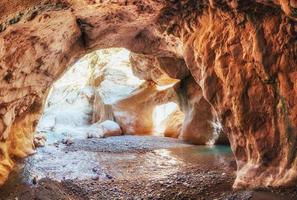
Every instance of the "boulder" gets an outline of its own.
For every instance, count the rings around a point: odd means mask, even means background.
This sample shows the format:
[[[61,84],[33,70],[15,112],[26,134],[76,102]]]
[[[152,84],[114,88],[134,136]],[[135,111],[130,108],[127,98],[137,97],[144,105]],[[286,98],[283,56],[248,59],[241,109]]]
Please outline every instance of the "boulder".
[[[122,131],[120,126],[116,123],[114,121],[106,120],[106,121],[99,123],[95,123],[86,129],[87,138],[102,138],[114,136],[118,136],[122,135]]]

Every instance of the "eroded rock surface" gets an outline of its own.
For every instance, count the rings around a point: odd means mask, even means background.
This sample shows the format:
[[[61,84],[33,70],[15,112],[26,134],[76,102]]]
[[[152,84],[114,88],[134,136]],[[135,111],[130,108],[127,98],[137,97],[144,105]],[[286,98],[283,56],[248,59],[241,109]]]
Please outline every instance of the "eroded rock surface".
[[[94,113],[102,113],[96,116],[100,118],[93,118],[93,121],[101,122],[106,119],[113,120],[119,124],[124,134],[141,135],[149,135],[153,134],[154,130],[153,112],[155,107],[158,105],[173,101],[176,101],[177,97],[175,92],[173,88],[166,89],[162,90],[158,90],[156,85],[152,82],[145,82],[137,88],[126,96],[111,103],[108,103],[106,99],[102,98],[102,91],[100,92],[96,93],[95,99],[96,100],[94,106],[98,109],[94,109]]]
[[[104,56],[109,56],[107,55],[99,55],[97,65],[99,65],[93,76],[93,83],[95,91],[93,106],[93,110],[92,123],[99,123],[108,120],[116,121],[120,126],[124,134],[142,135],[153,134],[154,125],[152,116],[154,107],[162,102],[166,102],[172,97],[166,97],[167,93],[165,92],[159,94],[156,84],[152,81],[146,82],[135,77],[132,72],[132,65],[129,61],[129,56],[130,52],[122,49],[116,52],[110,53],[109,58],[104,61]]]
[[[212,138],[213,140],[214,130],[211,123],[214,118],[212,112],[211,106],[205,99],[203,96],[201,87],[196,83],[193,77],[188,77],[180,82],[179,84],[175,86],[177,93],[179,97],[179,103],[181,111],[185,114],[185,116],[182,127],[181,133],[179,137],[188,142],[199,145],[204,145],[208,143]]]
[[[75,60],[90,51],[98,48],[125,47],[135,52],[160,57],[175,57],[179,59],[183,57],[191,74],[201,89],[201,98],[207,106],[201,108],[204,116],[208,104],[213,109],[227,134],[238,164],[238,172],[234,187],[258,187],[290,185],[297,182],[297,149],[296,145],[297,103],[297,57],[297,45],[296,2],[287,0],[268,1],[264,0],[230,1],[203,0],[169,1],[156,0],[122,1],[97,1],[79,0],[49,1],[45,4],[38,1],[4,1],[0,3],[1,12],[0,39],[0,92],[0,129],[1,135],[0,184],[4,182],[13,165],[12,158],[25,156],[33,152],[33,132],[42,111],[48,91],[54,80],[61,76]],[[198,112],[193,107],[191,111]]]
[[[168,85],[176,83],[178,79],[170,78],[172,77],[168,76],[166,72],[162,71],[160,67],[159,68],[159,63],[156,57],[152,56],[147,56],[139,54],[132,53],[130,56],[130,60],[132,68],[134,74],[141,79],[149,81],[152,81],[158,85]],[[170,64],[174,62],[172,62],[167,65],[168,66],[173,66]],[[175,69],[171,71],[173,71],[177,72]]]
[[[158,90],[155,84],[150,82],[145,82],[140,88],[128,96],[128,97],[117,102],[113,106],[114,113],[115,115],[115,119],[120,125],[125,133],[130,134],[142,135],[153,134],[154,129],[153,116],[153,111],[156,106],[159,105],[174,101],[177,99],[175,91],[171,88],[162,90]]]
[[[164,132],[164,136],[167,137],[177,138],[179,137],[181,132],[184,119],[184,113],[178,109],[177,109],[168,116],[162,123],[163,123],[165,128]]]
[[[88,138],[100,138],[105,137],[118,136],[122,135],[122,131],[120,126],[115,122],[114,121],[106,120],[106,121],[98,123],[91,124],[93,125],[86,131],[87,133]]]

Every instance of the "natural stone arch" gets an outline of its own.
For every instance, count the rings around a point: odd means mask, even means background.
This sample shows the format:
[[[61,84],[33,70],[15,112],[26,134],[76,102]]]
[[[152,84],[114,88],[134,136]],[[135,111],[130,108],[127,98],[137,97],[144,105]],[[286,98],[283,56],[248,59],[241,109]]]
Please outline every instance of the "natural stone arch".
[[[13,157],[25,157],[33,152],[33,138],[32,134],[43,109],[43,105],[51,84],[63,74],[71,64],[88,52],[100,48],[123,47],[144,53],[152,52],[167,55],[175,54],[175,48],[166,49],[165,41],[156,35],[156,30],[150,28],[159,12],[161,4],[151,2],[149,6],[144,2],[126,5],[122,3],[113,4],[111,8],[109,3],[104,4],[97,8],[97,4],[91,5],[87,2],[78,5],[79,1],[73,1],[70,5],[66,3],[54,2],[44,5],[40,5],[38,12],[28,9],[17,24],[5,24],[5,30],[1,33],[1,45],[0,60],[2,81],[1,85],[1,121],[0,125],[2,134],[1,151],[1,165],[0,176],[1,184],[7,178],[8,172],[13,168]]]
[[[146,0],[126,1],[54,0],[42,5],[39,1],[26,1],[24,6],[13,6],[22,4],[21,0],[10,4],[9,11],[3,6],[0,40],[0,72],[1,80],[0,109],[1,119],[0,126],[1,138],[0,185],[5,180],[13,164],[11,157],[22,157],[32,152],[32,138],[31,133],[42,110],[44,100],[52,82],[60,76],[68,66],[84,54],[98,48],[125,47],[132,51],[164,57],[184,57],[190,72],[202,89],[204,99],[211,104],[222,122],[229,139],[237,161],[238,173],[235,187],[255,187],[288,185],[296,181],[296,126],[297,122],[296,83],[297,50],[296,45],[296,5],[295,1],[282,0],[270,2],[264,1],[185,1],[150,1]]]

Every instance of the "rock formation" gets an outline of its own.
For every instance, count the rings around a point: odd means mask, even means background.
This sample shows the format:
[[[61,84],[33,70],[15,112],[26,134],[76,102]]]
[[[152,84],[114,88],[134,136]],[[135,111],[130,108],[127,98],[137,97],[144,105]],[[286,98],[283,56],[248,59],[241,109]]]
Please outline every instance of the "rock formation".
[[[99,70],[92,75],[93,77],[92,84],[95,89],[95,93],[93,107],[93,112],[92,123],[98,123],[103,122],[106,120],[111,120],[117,122],[120,126],[124,134],[141,135],[148,135],[153,134],[154,129],[153,118],[153,110],[157,105],[171,101],[175,101],[177,98],[175,92],[172,87],[168,89],[159,90],[156,83],[164,84],[175,83],[177,80],[171,78],[159,71],[149,59],[144,59],[143,64],[139,58],[145,56],[133,55],[133,62],[129,62],[129,51],[125,50],[119,50],[116,52],[108,49],[110,58],[102,62],[107,55],[99,55],[97,63]],[[134,76],[133,73],[138,75],[141,78],[146,80],[141,80]]]
[[[153,111],[155,106],[169,102],[177,99],[175,91],[171,88],[162,90],[158,90],[156,85],[152,82],[145,82],[132,92],[127,94],[127,96],[120,99],[111,103],[109,103],[101,96],[105,95],[100,91],[100,87],[97,89],[99,90],[95,95],[93,122],[101,122],[105,120],[113,120],[119,124],[124,134],[139,135],[149,135],[153,134],[154,129],[153,118]]]
[[[169,117],[168,122],[167,136],[178,137],[185,141],[193,144],[204,145],[206,144],[214,138],[214,130],[211,122],[215,119],[210,105],[203,97],[201,88],[195,81],[190,74],[183,60],[171,57],[160,57],[143,55],[133,53],[130,57],[133,73],[137,76],[145,80],[154,82],[159,85],[175,84],[175,91],[178,98],[173,98],[172,101],[177,102],[182,110],[185,114],[185,117],[181,118],[182,115],[174,116]],[[182,129],[179,128],[180,119],[184,119],[182,123]],[[175,118],[177,120],[175,126],[171,120]],[[170,126],[178,128],[175,131],[171,130]],[[181,83],[177,83],[177,80],[181,80]]]
[[[115,121],[119,123],[123,131],[127,134],[142,135],[153,134],[154,129],[153,118],[153,111],[156,106],[162,104],[169,102],[175,101],[176,97],[175,91],[171,88],[162,90],[158,90],[155,84],[150,82],[145,82],[142,86],[126,98],[121,100],[117,102],[113,105],[113,109]]]
[[[44,111],[42,117],[39,121],[37,128],[37,131],[44,132],[48,132],[67,133],[67,135],[72,136],[82,134],[80,130],[83,127],[89,125],[92,115],[92,105],[94,97],[94,89],[89,80],[93,75],[94,68],[98,66],[92,65],[92,62],[97,52],[95,52],[84,57],[67,71],[62,77],[54,83],[50,92],[47,99]]]
[[[34,140],[33,140],[35,148],[36,147],[44,147],[45,145],[46,140],[46,136],[44,134],[40,133],[39,134],[35,134],[34,136]]]
[[[296,167],[295,163],[296,157],[295,151],[296,119],[295,105],[296,99],[296,88],[294,83],[296,71],[296,42],[293,43],[295,22],[284,15],[279,7],[249,1],[248,5],[238,1],[237,4],[224,4],[232,11],[226,11],[214,1],[199,19],[192,33],[187,33],[183,35],[185,39],[185,60],[192,74],[202,89],[204,98],[211,104],[220,117],[224,130],[228,135],[237,162],[238,172],[234,187],[258,187],[287,185],[296,181]]]
[[[170,78],[172,77],[168,76],[166,72],[160,70],[160,69],[158,60],[153,56],[148,56],[139,54],[131,53],[130,58],[130,60],[133,72],[136,76],[143,80],[152,81],[156,84],[159,85],[168,85],[176,83],[178,79]],[[171,62],[170,64],[167,66],[171,66]]]
[[[73,62],[86,53],[96,49],[114,47],[125,47],[134,52],[165,58],[175,57],[178,61],[184,58],[186,65],[195,81],[201,89],[201,93],[193,95],[194,100],[200,98],[206,106],[210,105],[214,115],[221,121],[224,131],[228,137],[237,162],[238,172],[234,187],[251,187],[284,186],[297,182],[297,149],[296,145],[297,103],[297,44],[296,40],[297,34],[297,6],[295,0],[275,0],[271,1],[261,0],[193,0],[177,1],[155,0],[119,1],[63,0],[50,0],[45,3],[39,0],[12,1],[4,0],[0,4],[0,77],[0,129],[1,135],[0,150],[0,184],[4,182],[13,165],[13,158],[20,157],[33,153],[33,132],[44,106],[44,101],[53,82],[64,73]],[[209,108],[200,108],[204,111]],[[191,112],[196,109],[191,107]]]
[[[155,125],[153,119],[153,113],[155,106],[170,101],[176,101],[177,98],[173,89],[161,90],[158,89],[156,83],[163,84],[172,84],[178,80],[171,78],[157,68],[151,60],[157,60],[153,57],[150,59],[145,58],[144,55],[133,55],[134,62],[129,63],[129,58],[130,52],[124,49],[116,49],[99,50],[85,56],[77,62],[64,74],[62,78],[55,82],[46,103],[46,106],[42,117],[38,124],[37,130],[40,132],[46,132],[50,134],[53,132],[76,138],[93,137],[99,138],[108,135],[121,135],[122,131],[118,125],[112,125],[109,120],[115,121],[120,124],[125,134],[143,135],[150,134],[154,134]],[[141,78],[148,81],[140,80],[132,74],[132,70]],[[111,124],[106,129],[105,125],[106,123]]]
[[[195,81],[193,77],[189,77],[182,80],[181,83],[175,86],[177,93],[179,96],[179,103],[181,111],[185,114],[185,118],[182,127],[181,134],[179,137],[188,142],[199,145],[204,145],[210,141],[213,137],[214,132],[212,127],[211,122],[214,118],[212,112],[211,105],[204,99],[201,88]]]
[[[164,134],[165,137],[179,138],[181,132],[184,119],[184,113],[177,109],[173,112],[162,122],[164,127],[165,127]]]
[[[105,137],[118,136],[122,135],[122,131],[120,126],[115,122],[114,121],[106,120],[107,121],[92,124],[87,130],[86,128],[87,137],[90,138],[100,138]]]

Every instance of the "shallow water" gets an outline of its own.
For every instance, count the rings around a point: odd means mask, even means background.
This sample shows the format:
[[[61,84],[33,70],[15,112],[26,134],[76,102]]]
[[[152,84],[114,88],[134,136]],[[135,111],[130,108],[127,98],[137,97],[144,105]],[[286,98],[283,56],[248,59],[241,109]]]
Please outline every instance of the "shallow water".
[[[37,154],[29,158],[23,163],[18,165],[15,173],[20,176],[23,182],[30,183],[34,177],[35,179],[49,178],[59,181],[67,179],[77,179],[82,180],[96,177],[105,178],[111,176],[118,179],[129,179],[132,172],[136,177],[155,179],[164,178],[170,174],[175,173],[184,167],[199,164],[199,167],[209,169],[219,166],[222,168],[229,168],[231,153],[228,147],[202,147],[198,146],[194,147],[188,147],[184,146],[165,149],[159,149],[147,152],[141,153],[136,152],[120,153],[90,152],[86,151],[68,152],[67,153],[53,147],[49,147],[39,150]],[[159,173],[151,173],[156,171]]]
[[[116,138],[99,139],[99,143],[93,140],[91,149],[86,149],[84,141],[75,141],[73,145],[69,147],[63,144],[55,144],[52,140],[43,148],[39,148],[37,153],[18,164],[15,170],[12,174],[8,183],[0,189],[13,192],[14,187],[24,183],[31,184],[33,179],[38,180],[44,178],[48,178],[59,181],[66,180],[109,179],[111,178],[120,180],[139,179],[161,179],[182,170],[186,167],[193,166],[198,166],[202,169],[208,169],[220,167],[223,170],[229,168],[232,157],[230,148],[225,146],[214,146],[212,147],[187,145],[179,141],[164,138],[150,137],[124,136]],[[112,145],[104,148],[111,148],[116,146],[117,151],[111,152],[105,152],[101,144],[104,141]],[[145,147],[145,149],[133,145],[135,143]],[[128,150],[130,145],[133,151]],[[166,146],[165,150],[162,146]]]
[[[240,194],[253,200],[281,200],[286,198],[282,192],[258,191],[240,191],[233,193],[232,188],[232,180],[235,176],[236,165],[229,146],[199,146],[189,145],[175,139],[155,137],[123,136],[104,139],[84,139],[74,140],[73,144],[69,146],[61,143],[57,143],[56,138],[60,139],[61,136],[53,135],[44,148],[39,148],[36,154],[17,164],[15,169],[6,185],[0,188],[0,199],[21,190],[20,188],[29,186],[41,179],[46,178],[56,181],[69,180],[74,180],[78,183],[90,180],[106,180],[113,179],[113,181],[147,181],[155,183],[161,180],[170,180],[172,175],[175,176],[180,172],[191,172],[190,168],[195,169],[195,173],[199,174],[197,182],[203,179],[208,180],[214,171],[218,176],[213,176],[225,181],[215,188],[210,187],[210,191],[217,190],[218,195],[225,191],[228,199],[241,199]],[[202,187],[207,187],[210,182],[202,182]],[[238,195],[233,198],[233,194]],[[226,180],[226,173],[228,177]]]

